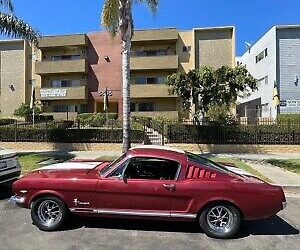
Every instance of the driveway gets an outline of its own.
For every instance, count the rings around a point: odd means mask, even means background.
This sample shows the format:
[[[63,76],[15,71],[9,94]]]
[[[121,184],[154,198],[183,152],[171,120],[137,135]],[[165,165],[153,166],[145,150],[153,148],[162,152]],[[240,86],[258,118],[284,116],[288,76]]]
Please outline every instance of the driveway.
[[[8,202],[9,191],[4,192],[1,186],[0,203],[0,249],[21,249],[23,250],[46,249],[142,249],[186,249],[289,249],[293,249],[300,245],[300,238],[299,234],[300,224],[300,196],[292,197],[288,198],[288,207],[276,216],[267,220],[244,223],[241,232],[235,239],[229,240],[218,240],[207,237],[195,224],[172,222],[159,222],[118,219],[74,218],[70,226],[64,231],[47,233],[40,231],[32,224],[29,210],[19,208]]]

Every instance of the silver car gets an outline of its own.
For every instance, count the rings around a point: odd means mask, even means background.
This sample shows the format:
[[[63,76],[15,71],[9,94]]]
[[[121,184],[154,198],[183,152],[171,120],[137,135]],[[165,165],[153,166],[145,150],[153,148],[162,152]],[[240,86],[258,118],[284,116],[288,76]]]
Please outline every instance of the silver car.
[[[0,184],[4,184],[10,183],[14,181],[20,176],[21,172],[21,165],[19,164],[16,152],[15,152],[11,150],[7,150],[3,148],[0,147]]]

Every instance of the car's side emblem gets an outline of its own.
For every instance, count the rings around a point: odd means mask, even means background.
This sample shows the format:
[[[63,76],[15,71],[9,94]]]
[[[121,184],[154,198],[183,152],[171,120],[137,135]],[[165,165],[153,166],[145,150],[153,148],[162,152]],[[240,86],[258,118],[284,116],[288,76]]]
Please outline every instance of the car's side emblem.
[[[83,202],[79,201],[76,197],[76,199],[74,199],[74,202],[75,206],[80,205],[88,205],[91,203],[87,202]]]

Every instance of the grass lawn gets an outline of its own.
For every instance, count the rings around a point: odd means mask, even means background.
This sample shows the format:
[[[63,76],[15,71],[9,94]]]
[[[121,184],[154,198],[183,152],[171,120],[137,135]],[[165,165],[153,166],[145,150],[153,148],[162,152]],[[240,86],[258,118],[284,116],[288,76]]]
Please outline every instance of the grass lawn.
[[[217,162],[231,163],[235,164],[235,166],[248,172],[269,183],[272,182],[272,181],[263,175],[259,172],[254,169],[242,161],[238,159],[234,158],[227,158],[215,157],[211,157],[210,159]]]
[[[300,174],[300,159],[290,159],[286,160],[280,159],[271,159],[267,160],[267,162],[273,165],[280,167],[284,169],[295,173]]]
[[[18,156],[19,161],[22,167],[22,174],[25,174],[37,168],[41,167],[42,166],[38,164],[40,163],[47,160],[53,160],[57,161],[62,162],[66,161],[72,158],[73,158],[73,156],[68,154],[61,155],[49,154],[26,153],[19,153]]]

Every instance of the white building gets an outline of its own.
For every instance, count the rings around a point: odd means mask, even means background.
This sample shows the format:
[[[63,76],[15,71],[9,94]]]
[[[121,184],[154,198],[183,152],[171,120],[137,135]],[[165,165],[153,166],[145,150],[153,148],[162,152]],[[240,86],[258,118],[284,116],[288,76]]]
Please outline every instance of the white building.
[[[260,117],[269,117],[276,118],[278,113],[300,113],[300,25],[285,25],[281,26],[273,26],[263,37],[244,53],[241,57],[237,58],[238,63],[242,63],[257,80],[258,90],[244,95],[244,98],[238,98],[238,105],[237,112],[240,117],[248,117],[248,119],[256,119]],[[274,85],[277,85],[278,92],[281,104],[277,107],[273,102],[273,93]]]

